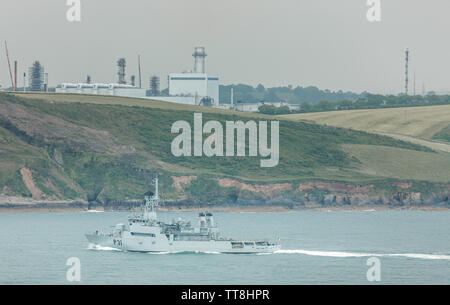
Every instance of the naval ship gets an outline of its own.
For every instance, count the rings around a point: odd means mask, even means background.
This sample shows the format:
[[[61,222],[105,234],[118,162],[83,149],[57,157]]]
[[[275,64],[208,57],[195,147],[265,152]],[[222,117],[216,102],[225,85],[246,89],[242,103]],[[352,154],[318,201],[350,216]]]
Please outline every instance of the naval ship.
[[[166,223],[158,220],[156,210],[159,205],[158,184],[158,179],[154,178],[155,189],[155,193],[150,192],[145,195],[143,213],[128,216],[128,227],[124,224],[117,224],[113,232],[107,233],[101,233],[97,231],[93,233],[86,234],[88,241],[95,245],[114,248],[126,251],[139,252],[192,252],[241,253],[249,254],[254,253],[271,253],[280,249],[280,242],[271,242],[267,240],[248,240],[224,238],[220,234],[212,214],[208,212],[203,212],[199,213],[199,227],[193,227],[190,222],[182,219],[174,220],[170,223]]]

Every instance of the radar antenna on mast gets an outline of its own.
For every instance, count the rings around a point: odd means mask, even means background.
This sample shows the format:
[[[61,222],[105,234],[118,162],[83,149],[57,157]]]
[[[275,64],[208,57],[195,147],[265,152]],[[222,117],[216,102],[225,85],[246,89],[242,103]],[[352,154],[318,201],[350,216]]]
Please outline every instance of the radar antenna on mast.
[[[143,218],[147,220],[156,220],[157,216],[156,215],[156,207],[159,206],[159,198],[158,181],[158,177],[157,177],[153,179],[153,183],[155,187],[155,191],[154,193],[150,191],[145,194],[145,204]]]

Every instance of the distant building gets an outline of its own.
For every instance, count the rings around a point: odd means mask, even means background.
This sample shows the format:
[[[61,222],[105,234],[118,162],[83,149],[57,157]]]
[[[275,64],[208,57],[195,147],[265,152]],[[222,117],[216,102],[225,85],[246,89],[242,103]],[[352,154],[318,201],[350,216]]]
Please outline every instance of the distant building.
[[[195,98],[195,104],[199,105],[202,98],[208,97],[212,99],[215,106],[219,103],[219,79],[217,76],[213,76],[203,73],[185,73],[181,74],[169,74],[169,96],[190,96]]]
[[[257,112],[259,111],[259,107],[263,104],[261,103],[237,103],[234,105],[234,109],[239,111],[248,112]]]
[[[155,76],[152,76],[150,79],[150,87],[149,85],[150,96],[159,96],[160,94],[160,81],[159,77]]]
[[[298,104],[291,104],[284,102],[261,102],[257,103],[238,103],[234,104],[234,109],[239,111],[248,112],[257,112],[259,111],[259,107],[265,105],[277,107],[281,107],[286,106],[292,111],[296,111],[300,110],[300,105]]]
[[[169,96],[151,96],[152,99],[160,100],[170,102],[197,105],[201,105],[202,101],[206,101],[213,106],[219,106],[219,77],[214,75],[208,75],[205,71],[205,59],[207,55],[204,47],[196,47],[193,54],[195,60],[193,72],[185,73],[170,73],[168,79],[168,86]]]
[[[117,61],[118,71],[118,83],[122,85],[126,84],[125,77],[126,60],[125,58],[121,58]]]
[[[128,97],[139,98],[146,98],[146,89],[142,89],[135,86],[130,85],[116,84],[104,84],[96,83],[92,84],[84,83],[65,83],[58,85],[55,91],[57,93],[65,93],[84,94],[107,95]]]
[[[29,67],[29,73],[28,71],[29,79],[29,90],[34,91],[46,91],[46,85],[44,68],[40,63],[39,61],[35,61],[31,67]]]

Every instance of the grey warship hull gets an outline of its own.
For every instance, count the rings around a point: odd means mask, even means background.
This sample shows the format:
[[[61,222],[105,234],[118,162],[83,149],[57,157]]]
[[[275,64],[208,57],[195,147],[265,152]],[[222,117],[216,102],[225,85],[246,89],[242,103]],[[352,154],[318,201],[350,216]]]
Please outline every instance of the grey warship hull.
[[[248,241],[228,240],[192,241],[175,241],[171,242],[166,238],[151,238],[153,237],[136,238],[126,235],[113,237],[108,235],[101,235],[93,233],[94,234],[86,234],[86,237],[90,243],[104,247],[108,247],[133,252],[166,252],[170,253],[187,252],[221,253],[240,254],[265,253],[272,253],[280,249],[279,245],[275,244],[269,244],[264,241]]]
[[[241,240],[225,238],[220,235],[212,214],[208,212],[199,213],[199,227],[192,227],[190,221],[180,220],[167,223],[157,220],[155,208],[159,204],[158,189],[158,182],[156,178],[155,183],[156,195],[145,196],[145,204],[143,213],[139,215],[133,215],[128,218],[128,226],[121,224],[116,225],[115,230],[110,233],[101,233],[97,232],[86,234],[88,241],[95,245],[114,248],[126,251],[139,252],[194,252],[227,253],[271,253],[280,249],[280,244],[267,241],[268,240]]]

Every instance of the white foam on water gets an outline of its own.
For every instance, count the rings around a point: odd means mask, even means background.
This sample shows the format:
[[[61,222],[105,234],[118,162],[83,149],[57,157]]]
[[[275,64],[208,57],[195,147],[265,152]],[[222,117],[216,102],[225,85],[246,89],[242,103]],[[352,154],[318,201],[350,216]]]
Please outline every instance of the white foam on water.
[[[198,253],[209,254],[221,254],[220,252],[212,251],[194,251],[194,253]]]
[[[299,254],[312,256],[331,257],[341,258],[362,257],[403,257],[417,259],[440,260],[450,260],[450,255],[436,254],[412,253],[387,254],[377,253],[364,253],[352,252],[330,251],[319,251],[296,249],[285,249],[283,250],[277,250],[272,253],[255,253],[258,255],[286,254]],[[183,253],[190,254],[188,253],[199,254],[221,254],[220,252],[208,251],[168,251],[164,252],[147,252],[150,254],[155,255],[176,254]],[[91,250],[104,251],[123,251],[116,248],[110,247],[106,247],[93,244],[89,244],[87,249]]]
[[[399,254],[391,254],[369,253],[342,252],[336,251],[322,251],[300,250],[278,250],[273,253],[276,254],[300,254],[313,256],[332,257],[344,258],[355,257],[404,257],[418,259],[446,260],[450,260],[450,255],[432,254],[409,253]]]
[[[82,212],[89,213],[102,213],[105,211],[95,210],[86,210],[88,211],[84,211]]]
[[[111,247],[107,247],[101,246],[94,244],[89,244],[87,249],[91,250],[106,251],[122,251],[119,249]]]
[[[417,254],[414,253],[410,254],[389,254],[385,256],[395,256],[412,258],[423,259],[443,260],[450,260],[450,255],[446,255],[430,254]]]

